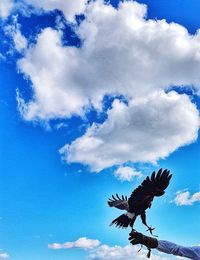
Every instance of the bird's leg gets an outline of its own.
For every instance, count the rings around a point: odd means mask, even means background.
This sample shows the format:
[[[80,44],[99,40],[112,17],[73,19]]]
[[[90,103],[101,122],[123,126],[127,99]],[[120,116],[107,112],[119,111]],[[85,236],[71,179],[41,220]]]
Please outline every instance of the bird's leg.
[[[136,231],[133,227],[134,223],[136,219],[136,217],[133,217],[133,218],[130,224],[131,230],[131,232]]]
[[[129,226],[131,227],[131,232],[137,231],[133,228],[133,224]]]
[[[154,228],[153,228],[147,225],[146,220],[146,212],[144,211],[141,215],[141,219],[143,224],[148,228],[146,231],[149,231],[151,235],[157,237],[156,235],[153,235],[152,231],[156,229]]]

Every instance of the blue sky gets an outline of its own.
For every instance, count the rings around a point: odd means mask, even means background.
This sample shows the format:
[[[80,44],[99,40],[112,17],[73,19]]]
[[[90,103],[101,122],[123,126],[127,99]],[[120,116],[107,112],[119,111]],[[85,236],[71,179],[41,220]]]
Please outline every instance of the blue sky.
[[[155,232],[160,238],[187,245],[200,245],[199,231],[200,227],[199,221],[200,181],[199,172],[200,150],[198,132],[199,128],[200,88],[200,49],[198,28],[200,28],[199,10],[200,4],[198,0],[144,1],[112,1],[108,4],[98,1],[88,3],[84,0],[68,1],[59,0],[55,3],[48,1],[39,2],[35,0],[11,1],[0,2],[0,87],[0,121],[1,143],[0,186],[1,192],[0,201],[0,259],[28,260],[77,260],[86,258],[95,259],[144,259],[145,251],[138,255],[136,249],[128,245],[128,230],[120,230],[108,226],[112,220],[121,213],[117,210],[108,208],[106,201],[114,193],[129,195],[145,176],[162,167],[171,170],[173,177],[165,195],[161,198],[155,199],[153,206],[147,213],[147,222],[156,228]],[[136,228],[141,231],[146,231],[138,218]],[[154,253],[155,259],[164,259],[162,255]],[[111,258],[111,251],[116,254]]]

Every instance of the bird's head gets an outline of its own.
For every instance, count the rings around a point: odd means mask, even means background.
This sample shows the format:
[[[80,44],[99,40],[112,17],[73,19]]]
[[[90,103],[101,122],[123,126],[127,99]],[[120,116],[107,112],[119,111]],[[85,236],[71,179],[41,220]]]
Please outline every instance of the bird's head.
[[[165,192],[162,190],[156,190],[155,195],[155,196],[159,196],[158,197],[163,195]]]

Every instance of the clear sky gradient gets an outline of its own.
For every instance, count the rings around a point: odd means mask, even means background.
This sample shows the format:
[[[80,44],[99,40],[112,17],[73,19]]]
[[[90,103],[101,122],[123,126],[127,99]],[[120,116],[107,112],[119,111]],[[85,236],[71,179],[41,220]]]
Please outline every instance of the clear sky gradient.
[[[43,118],[38,114],[31,118],[27,119],[17,100],[18,91],[27,104],[32,99],[34,103],[35,90],[33,79],[24,72],[19,70],[19,62],[23,57],[27,58],[29,50],[37,45],[37,38],[47,26],[62,33],[62,44],[66,46],[80,49],[85,42],[74,33],[84,20],[85,11],[81,9],[76,18],[76,26],[69,21],[67,15],[62,13],[66,1],[69,9],[71,1],[60,0],[56,11],[46,6],[39,10],[37,1],[11,2],[13,8],[9,9],[6,2],[0,3],[0,118],[0,193],[0,259],[23,260],[79,260],[87,258],[94,259],[138,259],[124,256],[116,258],[96,257],[92,256],[92,250],[98,250],[98,246],[91,249],[73,246],[69,249],[52,249],[47,246],[55,243],[62,244],[66,242],[73,242],[82,237],[94,240],[98,240],[109,247],[116,246],[123,247],[128,245],[128,236],[129,230],[119,230],[114,227],[109,227],[110,222],[122,212],[107,207],[107,199],[114,193],[129,195],[136,186],[151,172],[160,168],[167,168],[173,173],[173,177],[165,195],[161,198],[156,198],[151,209],[147,211],[147,222],[156,228],[155,232],[160,238],[187,245],[200,245],[200,223],[199,219],[200,211],[200,151],[199,138],[194,138],[182,145],[178,145],[166,154],[153,161],[132,160],[131,155],[129,160],[122,160],[107,167],[102,166],[99,172],[94,170],[95,162],[88,163],[87,152],[91,158],[93,154],[90,150],[79,151],[76,163],[63,160],[59,150],[66,144],[72,144],[78,137],[82,138],[93,122],[101,125],[106,122],[114,99],[124,106],[130,102],[129,98],[138,99],[137,95],[120,92],[107,95],[103,95],[103,107],[100,112],[95,105],[89,106],[81,115],[73,112],[68,114],[67,108],[64,116],[57,116],[56,108],[48,119],[47,113],[40,107]],[[200,20],[199,16],[200,4],[199,0],[138,0],[138,3],[147,5],[147,18],[157,21],[165,19],[167,23],[178,23],[185,27],[191,35],[195,36],[200,26]],[[184,93],[190,99],[186,100],[193,105],[198,112],[200,107],[199,89],[198,81],[187,84],[187,88],[183,88],[182,83],[171,86],[179,96]],[[117,178],[115,173],[118,166],[127,167],[138,173],[142,174],[142,178],[134,177],[129,181]],[[90,90],[87,86],[88,73],[81,92],[82,101]],[[42,88],[42,69],[37,67],[38,83]],[[146,232],[139,218],[136,222],[136,229]],[[110,1],[110,5],[118,9],[118,1]],[[42,51],[48,55],[51,37],[49,43]],[[77,72],[77,78],[85,72],[83,67]],[[14,43],[14,38],[19,31],[21,38]],[[101,80],[96,81],[91,77],[91,82],[100,86]],[[102,160],[101,154],[94,150],[97,159]],[[187,114],[187,108],[182,105],[180,110]],[[30,61],[34,69],[36,61],[36,57]],[[118,156],[114,151],[111,155],[112,159]],[[70,89],[77,88],[71,85],[68,96],[71,100]],[[48,92],[42,100],[48,100]],[[85,163],[80,158],[80,153],[85,159]],[[60,103],[58,97],[55,107]],[[7,13],[3,12],[4,8],[8,8]],[[56,59],[52,56],[52,65]],[[180,66],[186,66],[183,60]],[[102,83],[106,85],[106,80],[102,79]],[[169,115],[163,113],[163,119]],[[138,89],[144,87],[137,84]],[[170,91],[163,88],[164,93]],[[76,157],[71,151],[71,157]],[[59,71],[61,67],[54,67]],[[129,71],[125,77],[129,78]],[[57,85],[64,84],[57,81]],[[94,97],[95,90],[90,97]],[[181,119],[177,118],[177,125]],[[193,127],[187,125],[188,130]],[[99,47],[93,44],[94,49]],[[180,72],[173,71],[174,75]],[[113,30],[119,29],[113,26]],[[117,69],[113,63],[113,69]]]

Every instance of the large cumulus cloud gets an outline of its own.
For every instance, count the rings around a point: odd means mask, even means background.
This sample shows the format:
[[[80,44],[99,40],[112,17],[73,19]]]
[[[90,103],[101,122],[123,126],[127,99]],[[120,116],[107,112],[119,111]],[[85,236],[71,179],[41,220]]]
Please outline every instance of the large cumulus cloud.
[[[118,10],[109,5],[102,4],[102,0],[89,4],[85,12],[86,19],[82,23],[77,29],[77,33],[84,43],[81,48],[62,46],[61,39],[61,33],[49,28],[43,31],[38,37],[37,44],[28,50],[26,55],[23,59],[19,61],[19,69],[30,78],[33,84],[34,97],[29,103],[23,104],[23,114],[26,119],[31,120],[38,118],[43,119],[43,118],[50,119],[56,117],[69,117],[74,114],[81,114],[84,108],[92,104],[98,109],[101,105],[101,100],[105,94],[121,94],[132,98],[150,93],[156,90],[167,89],[173,85],[179,86],[186,85],[192,85],[199,89],[200,77],[200,36],[198,32],[195,36],[190,36],[184,27],[174,23],[169,24],[163,20],[145,20],[146,7],[135,2],[122,2]]]
[[[140,98],[133,100],[127,105],[119,101],[114,101],[112,109],[108,113],[108,119],[101,125],[94,124],[87,130],[86,134],[72,142],[72,144],[64,146],[60,151],[68,162],[80,162],[91,166],[92,170],[97,171],[110,166],[128,161],[139,162],[155,162],[159,159],[164,158],[179,147],[192,142],[196,140],[199,127],[199,114],[195,105],[191,103],[190,99],[185,95],[180,95],[175,92],[171,92],[167,94],[162,91],[144,98]]]
[[[22,115],[27,120],[49,120],[57,118],[69,118],[75,115],[83,116],[85,112],[91,105],[97,109],[101,109],[103,96],[108,95],[123,95],[128,101],[128,106],[118,101],[113,102],[113,107],[108,113],[108,118],[103,125],[94,125],[88,129],[85,135],[74,141],[71,145],[67,145],[61,149],[61,153],[68,162],[79,162],[90,165],[93,170],[97,171],[115,164],[122,164],[129,160],[136,162],[154,162],[167,156],[181,146],[188,144],[196,140],[199,127],[199,117],[198,110],[187,95],[183,95],[173,92],[168,92],[171,86],[192,86],[199,94],[200,80],[200,32],[192,36],[183,26],[173,23],[168,23],[164,20],[146,20],[147,7],[134,1],[127,1],[120,3],[118,10],[100,0],[89,2],[84,12],[85,18],[80,25],[76,27],[76,32],[82,41],[81,47],[63,46],[62,41],[62,33],[51,28],[47,28],[38,35],[37,42],[26,51],[26,55],[18,62],[18,69],[32,81],[33,97],[26,103],[22,96],[18,94],[18,105]]]

